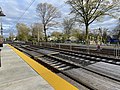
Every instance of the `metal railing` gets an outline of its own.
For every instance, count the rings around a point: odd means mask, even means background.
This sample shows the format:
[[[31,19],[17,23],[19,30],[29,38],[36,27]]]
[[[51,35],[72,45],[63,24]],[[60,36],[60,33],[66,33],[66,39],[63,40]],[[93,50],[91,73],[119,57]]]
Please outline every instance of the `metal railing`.
[[[46,42],[48,43],[44,42],[40,42],[38,43],[37,41],[36,43],[32,43],[30,44],[37,45],[47,47],[55,48],[64,49],[73,50],[85,53],[92,54],[101,55],[102,57],[102,55],[107,57],[120,58],[120,49],[119,45],[112,46],[102,45],[100,46],[100,50],[97,49],[97,45],[85,45],[79,44],[67,43],[69,44],[62,43],[58,43]]]

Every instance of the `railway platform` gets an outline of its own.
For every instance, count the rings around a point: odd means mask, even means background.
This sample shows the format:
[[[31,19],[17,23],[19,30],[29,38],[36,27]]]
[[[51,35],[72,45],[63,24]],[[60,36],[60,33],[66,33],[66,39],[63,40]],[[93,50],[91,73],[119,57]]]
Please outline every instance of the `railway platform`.
[[[5,43],[1,51],[1,59],[0,76],[0,90],[78,90],[78,89],[63,79],[52,72],[50,71],[46,68],[39,64],[23,53],[19,51],[11,46],[6,44]]]

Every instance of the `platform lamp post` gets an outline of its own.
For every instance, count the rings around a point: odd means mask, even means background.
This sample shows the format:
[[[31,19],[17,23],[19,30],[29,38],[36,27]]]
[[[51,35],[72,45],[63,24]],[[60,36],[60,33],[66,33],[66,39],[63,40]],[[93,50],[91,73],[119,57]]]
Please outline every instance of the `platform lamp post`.
[[[2,17],[1,20],[1,29],[0,27],[1,31],[1,36],[0,43],[0,47],[3,47],[3,32],[2,21]],[[5,15],[4,13],[3,15],[2,9],[0,6],[0,17],[6,16]],[[0,50],[0,68],[1,66],[1,48]]]
[[[3,31],[2,22],[2,18],[1,19],[1,29],[0,27],[1,31],[1,38],[0,43],[0,47],[3,47]],[[2,17],[6,16],[5,15],[3,12],[1,6],[0,9],[0,17]]]

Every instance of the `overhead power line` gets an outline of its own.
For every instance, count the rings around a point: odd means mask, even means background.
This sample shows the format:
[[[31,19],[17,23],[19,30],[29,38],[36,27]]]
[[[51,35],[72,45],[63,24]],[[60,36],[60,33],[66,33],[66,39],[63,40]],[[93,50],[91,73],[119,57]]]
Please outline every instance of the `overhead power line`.
[[[17,24],[24,15],[32,5],[36,0],[33,0],[30,4],[25,10],[23,13],[18,19],[15,23],[11,28],[12,29],[13,29],[15,24]]]

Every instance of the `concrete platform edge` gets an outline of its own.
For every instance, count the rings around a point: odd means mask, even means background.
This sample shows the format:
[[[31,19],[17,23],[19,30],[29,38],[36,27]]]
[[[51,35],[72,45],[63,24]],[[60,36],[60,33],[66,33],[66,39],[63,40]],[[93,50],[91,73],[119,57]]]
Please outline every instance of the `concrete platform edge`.
[[[9,47],[12,48],[15,53],[17,53],[18,57],[19,56],[29,65],[41,76],[56,90],[80,90],[78,89],[74,86],[70,84],[70,83],[58,76],[54,73],[49,70],[40,64],[36,62],[32,59],[20,51],[16,49],[10,45],[8,44]]]

